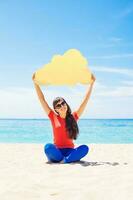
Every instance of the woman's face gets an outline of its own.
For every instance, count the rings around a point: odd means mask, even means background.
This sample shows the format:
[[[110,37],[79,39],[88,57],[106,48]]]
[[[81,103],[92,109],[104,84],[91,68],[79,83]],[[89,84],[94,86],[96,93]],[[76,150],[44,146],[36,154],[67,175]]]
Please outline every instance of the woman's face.
[[[67,110],[67,104],[63,101],[65,100],[60,100],[55,106],[55,110],[60,114],[62,114],[60,115],[66,114]]]

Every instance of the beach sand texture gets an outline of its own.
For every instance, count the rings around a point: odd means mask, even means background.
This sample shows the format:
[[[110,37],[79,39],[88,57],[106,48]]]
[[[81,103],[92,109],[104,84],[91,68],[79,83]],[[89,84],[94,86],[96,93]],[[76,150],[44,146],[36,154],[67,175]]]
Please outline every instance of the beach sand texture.
[[[64,164],[55,163],[53,164],[49,164],[45,155],[43,151],[43,144],[4,144],[0,143],[0,152],[1,156],[0,163],[0,200],[70,200],[133,200],[133,144],[88,144],[90,151],[87,156],[82,159],[78,163]]]

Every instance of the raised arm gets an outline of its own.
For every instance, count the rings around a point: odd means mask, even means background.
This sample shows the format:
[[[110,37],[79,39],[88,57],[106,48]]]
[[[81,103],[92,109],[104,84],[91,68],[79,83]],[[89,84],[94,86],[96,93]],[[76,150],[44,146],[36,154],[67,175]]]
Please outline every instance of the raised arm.
[[[78,116],[79,117],[80,117],[84,110],[90,97],[92,91],[93,85],[96,79],[95,78],[93,74],[92,75],[91,79],[92,77],[92,83],[90,85],[85,97],[83,101],[79,107],[76,111],[76,112]]]
[[[41,104],[44,110],[47,114],[48,115],[51,110],[52,110],[49,106],[45,99],[43,94],[39,86],[35,81],[35,72],[32,77],[32,78],[36,91]]]

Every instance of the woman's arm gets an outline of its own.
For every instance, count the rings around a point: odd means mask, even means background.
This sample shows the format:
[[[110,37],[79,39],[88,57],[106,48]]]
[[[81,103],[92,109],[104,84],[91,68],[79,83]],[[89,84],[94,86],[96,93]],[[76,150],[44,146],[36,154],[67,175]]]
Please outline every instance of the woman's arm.
[[[96,79],[95,78],[93,74],[92,75],[92,83],[90,85],[85,97],[83,101],[80,106],[76,112],[78,116],[79,117],[80,117],[84,110],[90,97],[92,91],[93,85]]]
[[[49,112],[53,109],[51,109],[46,101],[44,96],[39,86],[35,81],[35,72],[32,77],[32,81],[33,80],[36,91],[41,104],[44,110],[47,114],[48,116]]]

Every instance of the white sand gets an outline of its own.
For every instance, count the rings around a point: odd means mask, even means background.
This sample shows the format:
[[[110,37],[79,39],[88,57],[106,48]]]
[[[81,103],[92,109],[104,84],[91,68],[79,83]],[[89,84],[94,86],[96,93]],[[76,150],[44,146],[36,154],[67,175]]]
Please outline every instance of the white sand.
[[[82,159],[82,162],[70,164],[48,164],[47,159],[43,152],[43,144],[0,144],[0,153],[1,157],[0,162],[0,200],[50,200],[113,200],[133,200],[133,144],[128,145],[128,144],[95,144],[87,145],[90,147],[90,151],[88,155]]]

